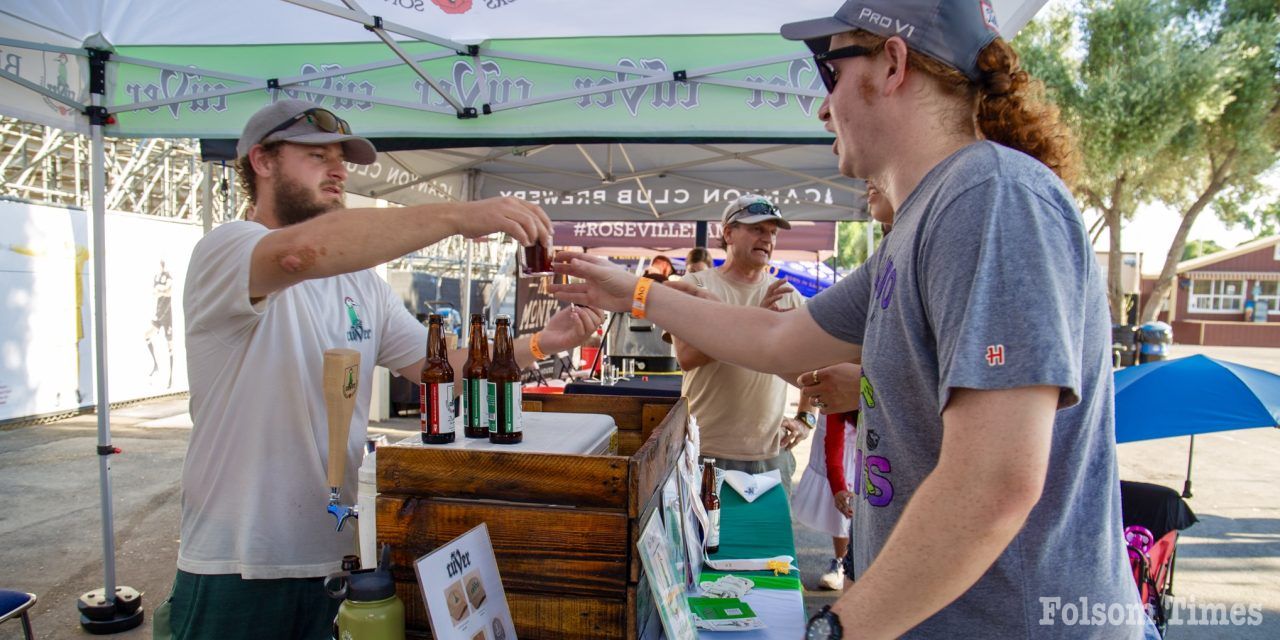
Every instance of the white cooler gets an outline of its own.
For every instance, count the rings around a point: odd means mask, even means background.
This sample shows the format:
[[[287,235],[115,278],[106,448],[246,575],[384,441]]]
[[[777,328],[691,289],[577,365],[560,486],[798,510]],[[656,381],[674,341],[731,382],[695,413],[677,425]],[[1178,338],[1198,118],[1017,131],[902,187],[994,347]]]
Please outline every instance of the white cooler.
[[[612,415],[598,414],[540,412],[524,412],[522,422],[523,442],[513,445],[493,444],[487,439],[464,437],[461,425],[457,429],[455,442],[441,445],[428,445],[421,443],[420,435],[414,435],[393,444],[410,446],[497,450],[516,452],[594,455],[616,455],[618,450],[617,427]],[[358,473],[359,539],[362,568],[373,568],[376,564],[376,451],[366,455]]]

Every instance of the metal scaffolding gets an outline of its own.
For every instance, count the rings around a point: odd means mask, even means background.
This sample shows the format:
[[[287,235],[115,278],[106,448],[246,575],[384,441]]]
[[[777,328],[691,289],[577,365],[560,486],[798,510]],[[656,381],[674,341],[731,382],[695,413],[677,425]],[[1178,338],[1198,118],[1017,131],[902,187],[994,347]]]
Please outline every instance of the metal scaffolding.
[[[234,167],[222,163],[201,162],[198,141],[190,139],[128,138],[105,138],[106,210],[144,214],[203,224],[202,211],[209,210],[208,227],[243,217],[249,202],[238,191]],[[89,186],[89,138],[75,133],[0,116],[0,197],[28,202],[88,209],[91,204]],[[463,278],[468,262],[468,244],[473,278],[490,279],[511,268],[513,246],[505,242],[470,242],[455,236],[388,264],[392,270],[421,271],[444,277]]]

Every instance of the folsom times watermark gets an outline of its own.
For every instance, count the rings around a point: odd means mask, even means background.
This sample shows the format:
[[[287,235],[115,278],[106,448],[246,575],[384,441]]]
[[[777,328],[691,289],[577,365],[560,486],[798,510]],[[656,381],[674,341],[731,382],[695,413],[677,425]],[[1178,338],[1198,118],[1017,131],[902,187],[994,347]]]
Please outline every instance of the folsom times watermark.
[[[1075,601],[1063,602],[1061,597],[1039,597],[1043,612],[1038,624],[1045,626],[1061,625],[1070,626],[1139,626],[1143,624],[1147,615],[1144,606],[1139,603],[1118,603],[1094,602],[1083,596]],[[1170,596],[1166,599],[1167,621],[1170,626],[1258,626],[1263,622],[1262,605],[1258,603],[1199,603],[1195,597]]]

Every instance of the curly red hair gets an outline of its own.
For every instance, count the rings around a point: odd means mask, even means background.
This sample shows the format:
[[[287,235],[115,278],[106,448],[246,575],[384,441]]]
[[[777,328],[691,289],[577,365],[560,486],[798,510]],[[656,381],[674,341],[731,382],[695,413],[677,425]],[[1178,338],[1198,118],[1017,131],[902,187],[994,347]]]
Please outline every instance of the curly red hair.
[[[984,138],[1030,155],[1048,167],[1070,187],[1077,180],[1079,159],[1074,134],[1062,119],[1059,109],[1045,98],[1043,84],[1021,67],[1017,53],[1004,39],[996,38],[979,53],[978,64],[983,79],[975,83],[954,67],[917,51],[909,50],[908,64],[934,79],[944,94],[957,99],[966,106],[955,111],[955,126],[962,131],[975,126]],[[879,50],[887,39],[864,31],[853,33],[856,43]]]

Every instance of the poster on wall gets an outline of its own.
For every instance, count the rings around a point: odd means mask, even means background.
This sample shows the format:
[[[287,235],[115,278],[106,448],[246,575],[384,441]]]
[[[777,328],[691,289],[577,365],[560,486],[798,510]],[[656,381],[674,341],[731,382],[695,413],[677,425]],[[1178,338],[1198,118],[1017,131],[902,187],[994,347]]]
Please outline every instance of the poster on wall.
[[[92,363],[92,336],[87,217],[84,211],[12,202],[0,202],[0,421],[72,411],[93,404]]]
[[[108,392],[111,403],[188,391],[182,298],[189,258],[202,233],[201,227],[190,223],[134,214],[109,212],[106,218],[107,333]]]

